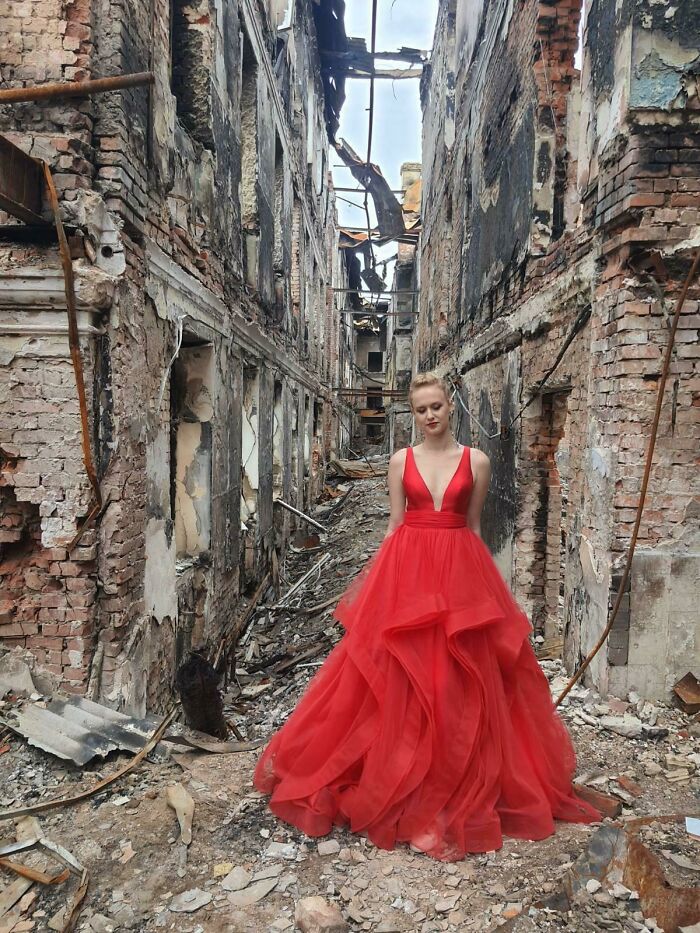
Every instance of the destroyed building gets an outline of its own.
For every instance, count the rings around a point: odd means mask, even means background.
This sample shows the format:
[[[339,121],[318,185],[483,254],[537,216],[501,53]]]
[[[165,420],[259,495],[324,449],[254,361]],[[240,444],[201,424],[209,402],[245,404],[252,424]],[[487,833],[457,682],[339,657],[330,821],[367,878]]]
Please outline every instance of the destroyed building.
[[[633,527],[671,318],[700,236],[700,5],[694,0],[673,4],[554,0],[516,4],[442,0],[429,72],[423,77],[423,228],[420,267],[421,310],[416,349],[418,368],[435,367],[456,381],[460,441],[480,446],[492,457],[493,481],[483,523],[487,540],[537,631],[550,642],[562,637],[566,664],[573,669],[591,649],[606,625]],[[694,282],[682,307],[659,424],[658,441],[629,585],[608,642],[589,671],[598,687],[619,696],[633,687],[646,697],[663,697],[678,677],[700,666],[698,488],[698,282]]]
[[[219,651],[235,624],[240,597],[274,574],[292,517],[272,504],[278,497],[303,510],[319,495],[326,460],[348,443],[352,424],[330,387],[349,384],[354,344],[351,322],[341,314],[346,273],[338,242],[314,4],[243,0],[197,3],[137,0],[121,4],[43,2],[4,4],[0,59],[5,93],[17,88],[16,102],[0,101],[0,220],[0,642],[27,647],[64,688],[140,711],[157,708],[170,693],[176,665],[190,647]],[[54,184],[70,253],[86,405],[79,400],[69,342],[69,306],[62,257],[48,197]],[[35,86],[151,72],[154,78],[105,93],[29,101],[23,91]],[[92,483],[84,462],[84,441],[95,464]]]

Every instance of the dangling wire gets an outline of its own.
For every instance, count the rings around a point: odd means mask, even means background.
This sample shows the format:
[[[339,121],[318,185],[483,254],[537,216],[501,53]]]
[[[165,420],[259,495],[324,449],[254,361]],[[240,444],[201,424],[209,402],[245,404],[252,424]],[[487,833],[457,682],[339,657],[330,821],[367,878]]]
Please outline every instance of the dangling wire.
[[[448,377],[448,380],[453,389],[451,401],[456,397],[467,416],[472,421],[478,426],[487,438],[494,438],[500,435],[500,431],[495,433],[490,433],[469,410],[460,395],[458,389],[452,379]]]
[[[175,321],[176,329],[176,342],[175,349],[169,362],[164,372],[162,379],[155,412],[157,419],[159,414],[167,381],[172,367],[180,351],[183,339],[184,315],[179,315]]]

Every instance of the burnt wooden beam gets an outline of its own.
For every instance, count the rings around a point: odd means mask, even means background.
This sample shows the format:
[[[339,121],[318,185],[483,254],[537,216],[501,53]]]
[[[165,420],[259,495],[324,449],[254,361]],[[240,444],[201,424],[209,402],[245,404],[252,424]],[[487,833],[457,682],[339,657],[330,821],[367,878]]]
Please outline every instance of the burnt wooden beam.
[[[199,653],[191,651],[189,657],[177,670],[175,684],[180,696],[188,727],[222,739],[228,738],[228,730],[223,710],[223,701],[219,688],[220,677],[211,664]]]

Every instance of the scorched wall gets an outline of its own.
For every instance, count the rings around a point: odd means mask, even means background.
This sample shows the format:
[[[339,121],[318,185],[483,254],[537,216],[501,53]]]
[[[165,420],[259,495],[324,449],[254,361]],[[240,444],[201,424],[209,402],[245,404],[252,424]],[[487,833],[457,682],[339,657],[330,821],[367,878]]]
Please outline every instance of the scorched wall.
[[[670,315],[700,238],[700,3],[688,0],[669,6],[643,1],[618,3],[553,0],[530,2],[447,0],[441,3],[431,68],[423,83],[423,231],[421,254],[421,306],[416,349],[419,368],[436,367],[456,381],[459,437],[488,451],[495,472],[484,521],[486,537],[539,635],[555,651],[561,638],[568,667],[574,668],[593,646],[607,622],[634,520]],[[591,676],[601,689],[623,694],[632,687],[648,697],[664,697],[676,678],[700,666],[698,492],[698,296],[696,281],[684,306],[661,416],[658,445],[629,588],[607,645],[592,665]],[[581,15],[584,19],[580,67],[576,56]]]

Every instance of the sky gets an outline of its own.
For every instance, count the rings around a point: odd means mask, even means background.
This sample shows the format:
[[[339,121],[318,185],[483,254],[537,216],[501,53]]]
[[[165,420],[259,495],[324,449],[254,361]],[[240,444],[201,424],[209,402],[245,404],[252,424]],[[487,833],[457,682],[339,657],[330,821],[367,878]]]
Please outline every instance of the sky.
[[[421,161],[421,113],[419,95],[419,81],[415,79],[398,81],[383,79],[375,81],[374,123],[371,161],[378,165],[392,188],[400,188],[400,166],[404,161]],[[381,52],[398,50],[401,46],[430,50],[439,0],[378,0],[376,50]],[[355,151],[365,158],[367,150],[369,80],[346,80],[346,99],[341,112],[339,138],[346,140]],[[372,0],[346,0],[345,15],[346,34],[351,37],[364,37],[370,49]],[[339,200],[338,207],[341,226],[365,226],[365,212]],[[346,168],[338,168],[341,160],[331,151],[334,185],[346,187],[357,187],[356,183]],[[340,193],[344,197],[362,204],[362,195]],[[395,66],[394,62],[378,62],[378,68]]]

